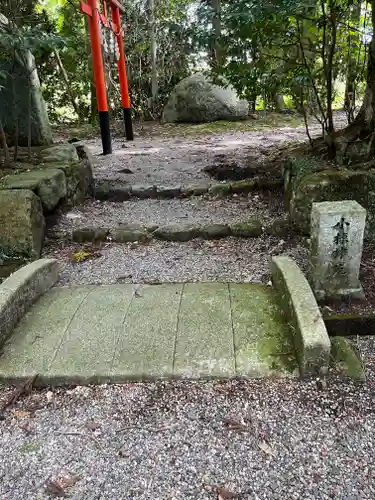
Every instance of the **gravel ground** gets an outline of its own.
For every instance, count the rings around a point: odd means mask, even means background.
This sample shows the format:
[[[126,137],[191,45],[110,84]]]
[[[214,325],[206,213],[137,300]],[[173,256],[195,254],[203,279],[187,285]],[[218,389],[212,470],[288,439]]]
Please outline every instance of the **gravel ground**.
[[[248,162],[255,163],[265,161],[270,152],[289,142],[306,141],[306,133],[304,125],[299,127],[284,127],[266,130],[245,132],[239,131],[221,133],[195,137],[164,137],[160,136],[148,137],[136,137],[135,141],[124,143],[123,139],[117,138],[113,140],[113,154],[109,156],[100,156],[102,148],[100,139],[86,141],[97,158],[97,164],[94,169],[94,175],[96,179],[104,179],[117,180],[133,184],[184,185],[194,183],[207,183],[211,178],[201,170],[207,165],[215,164],[225,156],[226,160],[234,161],[241,165]],[[336,127],[345,126],[345,113],[336,113]],[[311,129],[312,136],[318,135],[322,132],[319,126],[314,125]],[[129,174],[121,173],[122,169],[129,169],[133,172]],[[162,126],[159,132],[163,132]]]
[[[215,382],[166,382],[34,392],[9,409],[0,423],[0,497],[5,500],[48,499],[62,487],[67,498],[82,499],[142,499],[146,500],[227,499],[232,498],[249,499],[375,499],[375,443],[374,380],[370,379],[363,386],[331,376],[325,391],[318,391],[315,381],[283,380],[262,380]],[[9,392],[4,391],[0,396],[9,398]]]
[[[81,250],[81,246],[75,245],[60,247],[56,244],[46,248],[44,256],[59,259],[62,265],[60,285],[75,284],[107,284],[119,282],[139,283],[159,281],[165,282],[223,281],[237,282],[268,282],[270,278],[269,265],[270,256],[281,254],[289,255],[302,265],[306,260],[306,245],[302,239],[293,238],[286,241],[270,236],[263,235],[259,238],[242,239],[228,238],[213,241],[195,240],[186,243],[154,241],[149,245],[126,244],[122,245],[106,244],[100,247],[85,247],[95,257],[82,263],[75,263],[72,258],[72,254]]]
[[[81,208],[77,208],[67,213],[61,215],[54,230],[60,231],[89,226],[115,228],[121,223],[138,223],[148,225],[163,225],[173,223],[234,223],[248,220],[254,217],[265,223],[269,222],[275,218],[284,216],[282,194],[269,194],[252,193],[247,197],[238,196],[218,199],[199,197],[194,197],[190,199],[158,199],[130,200],[119,203],[103,202],[93,200],[88,202]]]

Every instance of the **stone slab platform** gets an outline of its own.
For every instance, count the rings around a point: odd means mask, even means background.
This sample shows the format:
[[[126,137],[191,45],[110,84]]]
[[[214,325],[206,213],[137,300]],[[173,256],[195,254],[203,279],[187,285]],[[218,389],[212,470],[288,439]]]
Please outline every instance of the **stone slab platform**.
[[[38,374],[38,383],[56,385],[120,382],[171,377],[188,378],[224,378],[236,376],[288,376],[299,375],[289,329],[280,314],[272,288],[263,285],[214,283],[186,283],[184,284],[134,285],[130,284],[81,286],[53,288],[42,297],[21,320],[0,355],[0,381],[12,383]]]

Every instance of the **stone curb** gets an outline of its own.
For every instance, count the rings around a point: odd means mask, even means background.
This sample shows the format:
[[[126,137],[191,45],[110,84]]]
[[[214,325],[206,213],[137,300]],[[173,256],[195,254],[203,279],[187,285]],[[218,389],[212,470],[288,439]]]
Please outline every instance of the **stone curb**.
[[[210,240],[228,237],[252,238],[259,237],[263,234],[272,235],[279,237],[285,235],[290,232],[290,228],[285,225],[285,221],[280,219],[280,224],[272,223],[271,225],[263,227],[260,221],[256,220],[231,224],[219,224],[215,223],[203,225],[197,224],[172,224],[161,226],[144,226],[137,224],[122,225],[117,228],[113,228],[85,227],[74,230],[66,236],[68,240],[71,240],[77,243],[96,243],[106,241],[111,241],[119,243],[138,242],[147,242],[153,239],[168,241],[189,241],[198,238]]]
[[[173,186],[139,185],[130,185],[103,183],[95,186],[94,193],[94,197],[101,201],[121,202],[133,198],[145,199],[168,198],[185,198],[195,196],[199,196],[207,194],[211,196],[224,197],[234,194],[245,194],[253,191],[268,190],[278,190],[283,187],[283,180],[251,179],[229,183],[221,183],[210,185],[193,185],[184,187],[179,185]]]
[[[0,286],[0,349],[11,334],[14,328],[30,307],[38,298],[56,283],[59,275],[59,264],[57,260],[53,259],[40,259],[29,264],[21,268],[6,279]]]
[[[294,338],[294,344],[299,362],[301,375],[316,375],[329,366],[330,360],[331,343],[319,308],[309,283],[296,263],[290,258],[286,256],[272,257],[271,267],[272,281],[279,296],[280,304],[289,322]]]

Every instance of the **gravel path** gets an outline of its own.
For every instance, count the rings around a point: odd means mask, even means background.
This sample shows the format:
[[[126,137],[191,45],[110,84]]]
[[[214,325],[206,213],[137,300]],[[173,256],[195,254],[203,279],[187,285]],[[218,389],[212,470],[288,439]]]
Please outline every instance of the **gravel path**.
[[[286,241],[270,236],[263,235],[259,238],[244,239],[228,238],[213,241],[197,240],[181,243],[155,241],[148,245],[126,244],[122,245],[108,244],[92,250],[95,258],[78,264],[73,262],[72,254],[81,250],[81,246],[75,245],[61,248],[57,245],[45,248],[45,256],[59,259],[62,266],[60,285],[75,284],[107,284],[119,282],[139,283],[159,281],[164,282],[223,281],[237,282],[268,282],[270,278],[269,265],[270,256],[287,253],[299,262],[305,262],[306,245],[302,239],[291,239]]]
[[[148,225],[162,225],[179,222],[186,223],[234,223],[247,220],[254,217],[265,223],[284,215],[282,195],[272,193],[271,195],[252,193],[247,197],[238,196],[218,199],[199,197],[194,197],[190,199],[164,199],[131,200],[117,203],[94,201],[89,201],[81,208],[77,208],[62,215],[54,229],[59,231],[89,226],[115,228],[121,223],[138,223]]]
[[[202,136],[170,137],[157,136],[151,137],[136,137],[135,142],[126,142],[122,139],[117,138],[113,140],[113,154],[109,156],[99,156],[102,150],[101,141],[97,139],[86,142],[97,157],[97,164],[94,169],[94,177],[99,180],[104,179],[117,180],[134,184],[179,185],[185,185],[193,183],[206,183],[212,179],[202,171],[205,166],[218,163],[224,159],[234,161],[240,165],[261,163],[266,160],[270,152],[289,142],[306,141],[306,132],[301,120],[301,127],[287,127],[258,131],[232,131]],[[345,115],[337,112],[335,124],[339,127],[345,125]],[[320,126],[314,125],[311,129],[312,136],[318,135],[322,132]],[[130,169],[132,173],[123,173],[123,169]],[[161,135],[164,129],[160,126]]]
[[[35,392],[21,400],[5,414],[5,419],[0,422],[0,497],[5,500],[47,499],[63,485],[67,498],[91,500],[96,499],[192,500],[237,498],[249,500],[258,499],[373,499],[375,495],[375,444],[374,379],[361,386],[331,377],[325,391],[319,392],[314,381],[282,380],[263,380],[216,382],[184,382],[133,384],[118,386]],[[11,393],[3,392],[0,396],[5,399]]]

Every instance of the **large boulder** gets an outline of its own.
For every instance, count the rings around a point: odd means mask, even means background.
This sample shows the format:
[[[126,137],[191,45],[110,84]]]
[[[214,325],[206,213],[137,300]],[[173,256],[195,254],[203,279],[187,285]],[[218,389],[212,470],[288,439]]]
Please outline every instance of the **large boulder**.
[[[10,189],[27,189],[33,191],[41,200],[43,208],[46,212],[50,212],[66,197],[67,193],[66,179],[64,174],[61,170],[54,168],[48,168],[44,169],[35,169],[25,172],[23,172],[6,177],[1,184],[1,188]]]
[[[365,235],[367,239],[375,239],[375,169],[362,170],[351,170],[346,168],[336,169],[315,160],[296,158],[288,160],[284,173],[284,184],[286,200],[291,218],[304,233],[309,234],[312,203],[317,202],[332,201],[355,200],[367,210],[366,230]]]
[[[226,120],[245,119],[248,115],[248,102],[239,99],[234,89],[230,86],[223,88],[210,82],[203,74],[197,73],[182,80],[173,90],[163,112],[163,123],[186,122],[195,123],[210,122],[221,120]]]
[[[11,257],[21,257],[37,259],[40,255],[43,243],[45,224],[41,202],[39,197],[33,192],[29,190],[0,190],[0,252],[6,256]]]
[[[30,109],[31,128],[31,146],[38,146],[52,143],[52,133],[42,93],[34,58],[31,52],[27,50],[7,53],[7,46],[1,43],[1,34],[8,32],[10,24],[6,17],[0,14],[0,50],[2,57],[2,71],[5,77],[0,86],[0,117],[6,135],[11,141],[15,134],[16,122],[19,118],[19,144],[24,146],[28,144],[29,114]]]

